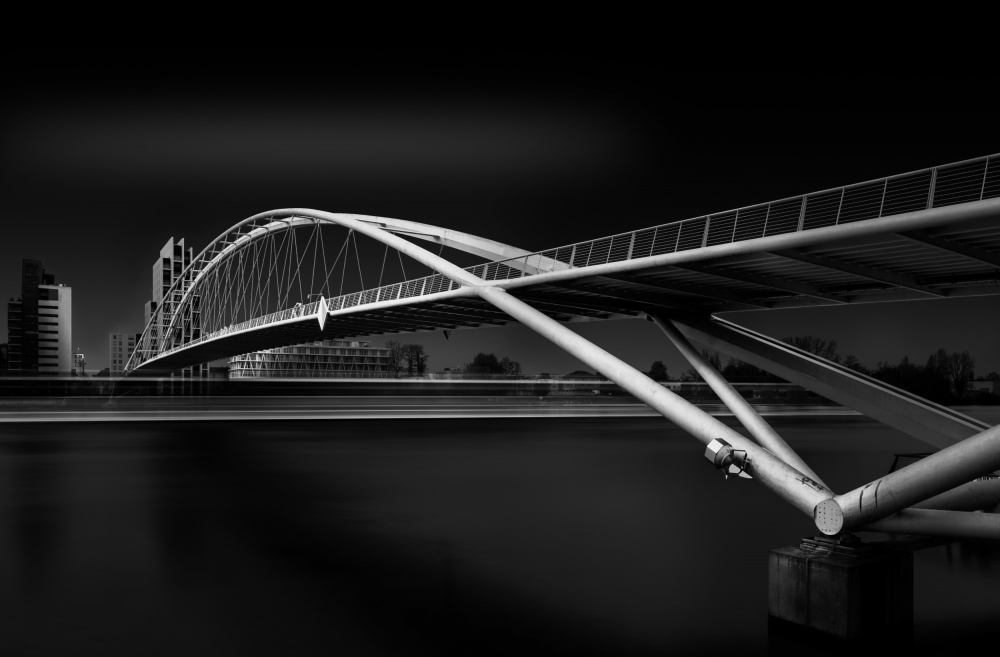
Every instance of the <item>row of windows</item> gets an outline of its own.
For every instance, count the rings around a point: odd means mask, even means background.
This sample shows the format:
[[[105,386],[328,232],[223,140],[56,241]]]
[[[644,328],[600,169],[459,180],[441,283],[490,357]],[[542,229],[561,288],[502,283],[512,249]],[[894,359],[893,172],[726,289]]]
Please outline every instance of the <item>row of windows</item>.
[[[284,347],[275,349],[267,350],[261,353],[286,354],[326,354],[349,355],[368,355],[382,357],[389,357],[389,351],[384,349],[375,348],[355,349],[345,349],[338,347]]]
[[[261,360],[293,362],[315,362],[323,360],[347,360],[384,361],[388,362],[389,356],[369,353],[352,354],[329,352],[314,354],[306,354],[278,353],[265,351],[245,354],[231,358],[231,360]]]

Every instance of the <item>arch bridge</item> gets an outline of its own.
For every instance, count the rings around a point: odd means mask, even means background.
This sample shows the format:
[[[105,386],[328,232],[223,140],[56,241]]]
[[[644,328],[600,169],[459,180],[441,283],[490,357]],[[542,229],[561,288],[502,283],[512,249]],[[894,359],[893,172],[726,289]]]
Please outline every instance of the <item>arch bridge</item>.
[[[403,220],[294,208],[265,212],[239,222],[206,246],[163,296],[126,367],[126,375],[160,375],[207,361],[315,340],[416,331],[451,330],[522,323],[575,356],[690,433],[706,446],[706,457],[719,469],[752,477],[808,516],[825,535],[835,536],[862,528],[889,532],[1000,539],[1000,513],[973,513],[1000,504],[1000,429],[720,318],[724,311],[943,299],[1000,294],[1000,155],[980,158],[645,228],[540,251],[529,251],[471,234]],[[834,493],[701,355],[692,340],[752,364],[914,436],[938,450],[930,456],[843,494]],[[750,438],[728,427],[568,328],[569,322],[641,317],[655,322],[740,420]]]

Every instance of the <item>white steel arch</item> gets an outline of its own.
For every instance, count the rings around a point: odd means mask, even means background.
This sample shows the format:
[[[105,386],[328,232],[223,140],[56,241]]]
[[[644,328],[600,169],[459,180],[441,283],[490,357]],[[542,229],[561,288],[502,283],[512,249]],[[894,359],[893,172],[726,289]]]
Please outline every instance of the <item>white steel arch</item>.
[[[491,259],[525,257],[528,251],[490,239],[427,224],[384,217],[329,212],[306,208],[286,208],[259,213],[241,221],[222,233],[198,254],[164,294],[164,298],[172,309],[170,323],[163,336],[157,336],[155,348],[150,333],[164,311],[163,304],[151,315],[136,349],[126,366],[126,371],[130,371],[152,356],[156,350],[171,343],[171,336],[183,318],[183,309],[188,307],[201,281],[235,254],[255,242],[281,231],[303,226],[328,224],[346,227],[395,249],[461,285],[472,287],[483,283],[480,279],[427,249],[399,237],[397,233],[432,242]]]

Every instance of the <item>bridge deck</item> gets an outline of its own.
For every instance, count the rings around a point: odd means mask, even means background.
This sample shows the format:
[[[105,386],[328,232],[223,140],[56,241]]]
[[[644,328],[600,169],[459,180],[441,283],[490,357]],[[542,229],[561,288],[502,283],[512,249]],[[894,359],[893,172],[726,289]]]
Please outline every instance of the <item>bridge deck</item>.
[[[727,311],[855,304],[1000,294],[1000,155],[974,160],[619,234],[465,268],[485,284],[499,286],[559,321],[584,321],[641,316],[648,312],[669,309],[704,315]],[[511,319],[446,276],[434,275],[324,300],[325,319],[316,303],[300,311],[309,316],[290,321],[282,312],[208,335],[145,361],[139,368],[146,372],[165,371],[216,358],[312,340],[508,324]]]

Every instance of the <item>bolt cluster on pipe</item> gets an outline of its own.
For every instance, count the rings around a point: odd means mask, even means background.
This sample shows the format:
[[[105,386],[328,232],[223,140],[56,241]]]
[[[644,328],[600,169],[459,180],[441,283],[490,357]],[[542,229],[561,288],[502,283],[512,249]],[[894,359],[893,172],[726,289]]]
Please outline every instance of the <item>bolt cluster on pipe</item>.
[[[716,438],[724,439],[735,448],[746,452],[749,474],[796,508],[812,517],[819,503],[833,497],[833,492],[812,478],[796,469],[687,401],[676,395],[619,359],[529,305],[498,288],[480,287],[476,290],[482,298],[597,370],[627,391],[660,413],[706,445]]]

